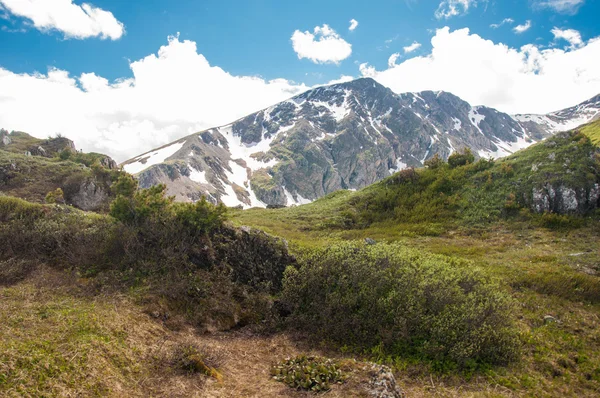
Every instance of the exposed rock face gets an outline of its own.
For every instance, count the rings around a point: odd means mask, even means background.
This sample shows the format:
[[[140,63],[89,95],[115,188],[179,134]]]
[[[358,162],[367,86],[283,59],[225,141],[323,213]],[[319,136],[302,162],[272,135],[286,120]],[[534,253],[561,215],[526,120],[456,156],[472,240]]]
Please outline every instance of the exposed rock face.
[[[550,125],[520,116],[515,118],[490,108],[472,106],[450,93],[438,92],[407,93],[398,95],[371,79],[365,78],[346,83],[317,88],[245,117],[229,125],[203,131],[123,163],[126,171],[137,174],[142,188],[165,182],[169,193],[181,200],[193,201],[204,195],[213,202],[222,202],[229,206],[277,206],[307,203],[339,189],[360,189],[407,167],[417,167],[436,154],[445,159],[454,151],[468,146],[480,157],[498,157],[507,155],[544,138],[565,126],[559,122]],[[573,111],[560,116],[563,122],[575,117],[578,121],[592,117],[590,113]]]
[[[79,187],[79,191],[77,192],[68,199],[68,202],[74,206],[85,211],[91,211],[96,210],[106,204],[108,199],[108,194],[102,186],[103,185],[97,183],[94,179],[89,179],[82,182]]]
[[[108,156],[105,156],[100,159],[100,165],[108,169],[113,170],[118,168],[118,165],[115,160]]]
[[[563,185],[554,186],[550,184],[545,184],[540,188],[533,188],[532,195],[532,206],[535,211],[540,213],[545,212],[551,212],[561,214],[568,214],[572,213],[585,214],[599,207],[600,193],[600,185],[596,184],[590,188],[574,188]]]
[[[549,212],[560,214],[589,214],[600,206],[600,149],[576,132],[563,132],[556,135],[528,151],[527,161],[532,171],[522,178],[515,182],[522,198],[522,204],[539,213]]]

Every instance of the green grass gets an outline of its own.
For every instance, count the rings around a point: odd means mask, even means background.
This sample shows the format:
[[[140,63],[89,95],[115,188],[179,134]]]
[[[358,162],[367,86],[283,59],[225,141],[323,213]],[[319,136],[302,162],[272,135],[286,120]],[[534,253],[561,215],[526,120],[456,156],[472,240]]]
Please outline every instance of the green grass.
[[[598,120],[580,128],[581,132],[582,132],[589,137],[592,142],[596,145],[600,145],[600,120]]]
[[[132,344],[132,336],[141,328],[154,327],[141,319],[135,319],[130,309],[122,305],[118,311],[116,302],[91,300],[74,296],[56,286],[56,292],[39,290],[31,283],[0,289],[0,333],[3,337],[0,341],[0,396],[62,396],[68,389],[73,395],[92,396],[114,395],[118,383],[126,390],[134,389],[143,376],[143,348]],[[125,322],[140,322],[127,328]]]

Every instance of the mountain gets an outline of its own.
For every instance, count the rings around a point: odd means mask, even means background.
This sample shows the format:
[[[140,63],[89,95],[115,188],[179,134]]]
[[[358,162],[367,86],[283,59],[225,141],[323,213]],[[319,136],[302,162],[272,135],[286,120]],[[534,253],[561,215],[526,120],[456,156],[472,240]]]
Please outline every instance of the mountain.
[[[550,113],[546,115],[535,115],[523,114],[515,115],[514,118],[527,129],[531,131],[537,131],[541,133],[548,131],[552,132],[567,131],[592,121],[600,119],[600,94],[576,106],[559,111]]]
[[[528,146],[556,132],[568,129],[596,117],[600,108],[598,101],[591,100],[576,107],[544,116],[526,115],[512,116],[484,106],[472,106],[455,95],[444,91],[397,94],[368,77],[349,82],[316,88],[226,125],[202,131],[122,163],[125,170],[138,176],[141,188],[166,183],[169,193],[181,201],[194,201],[204,195],[214,202],[220,201],[229,206],[253,207],[282,206],[306,203],[340,189],[361,189],[404,168],[422,166],[426,160],[437,154],[444,159],[459,148],[468,147],[479,157],[503,157]]]

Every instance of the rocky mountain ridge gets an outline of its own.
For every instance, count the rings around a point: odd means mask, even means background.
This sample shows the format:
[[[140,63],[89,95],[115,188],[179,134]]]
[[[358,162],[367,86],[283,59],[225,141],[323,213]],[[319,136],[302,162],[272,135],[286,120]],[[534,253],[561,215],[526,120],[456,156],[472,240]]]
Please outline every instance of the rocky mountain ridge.
[[[284,206],[306,203],[340,189],[360,189],[407,167],[419,167],[436,154],[445,159],[453,152],[467,146],[479,157],[502,157],[533,144],[556,132],[566,130],[600,116],[600,96],[575,107],[545,115],[509,115],[484,106],[472,106],[451,93],[441,91],[397,94],[368,77],[351,82],[316,88],[238,120],[231,124],[206,130],[186,137],[122,163],[125,170],[138,176],[141,188],[165,182],[170,194],[182,201],[194,201],[204,195],[214,202],[222,202],[229,206]]]

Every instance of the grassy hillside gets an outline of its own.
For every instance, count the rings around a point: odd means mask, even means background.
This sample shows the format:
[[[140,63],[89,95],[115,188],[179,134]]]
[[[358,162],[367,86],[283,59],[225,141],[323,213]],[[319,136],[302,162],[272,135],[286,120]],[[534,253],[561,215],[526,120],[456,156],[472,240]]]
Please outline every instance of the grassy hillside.
[[[300,353],[329,357],[346,378],[342,384],[332,386],[328,396],[367,396],[371,365],[366,360],[391,365],[402,388],[414,397],[593,397],[600,389],[600,217],[591,204],[582,200],[599,181],[598,149],[580,133],[562,134],[502,160],[472,162],[466,152],[447,163],[433,160],[425,169],[404,171],[358,192],[340,191],[307,205],[281,209],[231,210],[205,203],[179,204],[164,196],[164,186],[138,191],[134,180],[122,173],[111,188],[116,197],[108,214],[84,213],[68,206],[35,204],[11,197],[0,197],[0,334],[6,337],[0,341],[0,396],[126,396],[305,397],[309,393],[288,387],[271,377],[272,366]],[[69,175],[69,167],[85,168],[71,160],[19,157],[37,177]],[[554,191],[573,189],[578,205],[564,208],[564,214],[543,211],[539,203],[551,186]],[[564,202],[548,203],[563,208]]]
[[[582,132],[588,136],[595,145],[600,145],[600,120],[591,123],[580,128],[581,132]]]
[[[342,237],[357,235],[366,228],[389,237],[400,235],[421,235],[438,236],[460,228],[484,228],[499,222],[526,222],[534,225],[560,228],[585,224],[586,220],[597,219],[598,211],[593,208],[598,204],[588,200],[588,195],[600,181],[600,150],[583,135],[573,132],[558,135],[508,157],[497,161],[484,159],[455,168],[447,163],[433,160],[427,168],[404,170],[382,181],[357,192],[339,191],[307,205],[273,210],[255,209],[234,212],[236,223],[259,226],[266,230],[311,245],[319,243],[310,237],[324,235]],[[578,193],[578,206],[573,209],[561,209],[561,202],[549,203],[549,212],[558,214],[543,214],[543,201],[534,197],[534,192],[547,194],[549,187],[556,190],[566,187]]]
[[[594,209],[562,215],[553,213],[536,213],[531,194],[533,189],[548,183],[586,190],[600,181],[598,149],[575,132],[558,136],[504,159],[492,162],[486,160],[454,168],[446,164],[431,164],[428,169],[404,171],[358,192],[341,191],[304,206],[272,210],[254,209],[233,212],[233,221],[239,225],[250,225],[287,238],[298,251],[329,246],[343,241],[371,239],[470,261],[469,265],[498,281],[518,304],[513,310],[513,319],[517,320],[523,345],[523,354],[519,363],[487,371],[474,378],[494,389],[494,394],[481,385],[464,396],[595,396],[600,385],[600,348],[598,331],[600,311],[600,253],[597,243],[600,239],[600,215]],[[412,390],[419,396],[463,396],[455,389],[464,387],[467,392],[474,387],[473,379],[451,376],[452,372],[438,377],[433,389],[422,387]],[[412,361],[392,360],[398,370],[426,380],[428,373]]]
[[[19,132],[13,132],[5,136],[10,137],[10,143],[6,145],[0,145],[0,193],[22,198],[32,202],[43,203],[48,193],[58,188],[62,189],[66,202],[70,204],[78,204],[77,195],[81,195],[83,185],[92,183],[94,187],[88,190],[92,193],[100,190],[105,197],[98,206],[94,206],[94,210],[107,210],[109,202],[115,196],[110,193],[110,185],[123,173],[116,168],[116,164],[108,156],[95,153],[84,153],[75,151],[70,140],[62,137],[51,138],[44,140],[35,138],[25,133]],[[43,152],[38,151],[37,147],[43,147]]]

